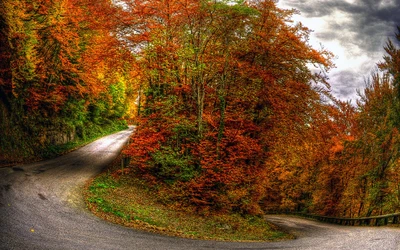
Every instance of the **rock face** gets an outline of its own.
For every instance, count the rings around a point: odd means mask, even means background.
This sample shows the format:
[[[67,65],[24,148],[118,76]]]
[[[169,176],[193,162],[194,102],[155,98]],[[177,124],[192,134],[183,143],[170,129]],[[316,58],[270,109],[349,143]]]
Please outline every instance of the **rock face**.
[[[74,140],[76,135],[75,129],[67,132],[55,129],[51,129],[45,132],[46,143],[47,142],[53,145],[60,145],[65,144]]]

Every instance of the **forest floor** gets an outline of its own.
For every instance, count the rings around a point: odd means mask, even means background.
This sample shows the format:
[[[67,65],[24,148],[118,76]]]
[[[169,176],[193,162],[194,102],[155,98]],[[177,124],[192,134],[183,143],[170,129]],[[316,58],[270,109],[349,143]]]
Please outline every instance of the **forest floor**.
[[[132,228],[165,235],[196,239],[201,239],[227,241],[251,242],[256,241],[274,241],[294,238],[289,234],[285,233],[275,226],[267,221],[261,216],[242,216],[238,214],[214,214],[210,213],[204,214],[199,214],[186,208],[181,208],[176,204],[167,204],[163,203],[151,188],[147,186],[144,182],[132,174],[115,177],[112,173],[120,167],[121,158],[117,158],[110,167],[106,171],[89,181],[86,186],[84,192],[85,200],[90,211],[99,217],[108,221]]]

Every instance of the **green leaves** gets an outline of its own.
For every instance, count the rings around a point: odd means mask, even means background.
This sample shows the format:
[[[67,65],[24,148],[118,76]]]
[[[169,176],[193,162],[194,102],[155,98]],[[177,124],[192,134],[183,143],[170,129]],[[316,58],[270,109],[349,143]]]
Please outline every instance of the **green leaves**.
[[[106,0],[93,2],[82,0],[39,1],[6,0],[0,2],[0,49],[0,116],[11,119],[0,119],[0,144],[5,146],[0,148],[0,154],[15,155],[15,160],[20,160],[20,155],[36,157],[41,152],[46,151],[45,156],[54,153],[51,148],[56,140],[50,136],[52,130],[60,131],[58,136],[78,139],[88,139],[93,135],[103,131],[102,127],[112,127],[118,120],[132,115],[127,98],[132,94],[133,76],[131,65],[132,53],[125,49],[115,35],[118,27],[114,17],[120,13]],[[105,23],[99,24],[98,20],[103,20]],[[12,141],[15,145],[11,145],[6,141]],[[71,137],[71,131],[77,132]],[[14,131],[8,133],[2,131]],[[96,130],[91,133],[90,129]]]
[[[159,178],[168,183],[172,183],[176,181],[188,181],[192,179],[200,173],[193,163],[192,156],[188,155],[184,155],[178,152],[176,152],[170,147],[161,147],[159,150],[151,154],[152,160],[148,163],[152,166],[150,170]]]
[[[319,93],[308,84],[313,77],[306,65],[311,62],[329,66],[329,58],[313,50],[305,43],[307,30],[301,27],[289,27],[285,20],[290,13],[278,9],[272,1],[247,2],[243,1],[205,1],[176,1],[150,1],[130,6],[132,15],[142,17],[131,24],[135,31],[128,39],[139,47],[145,45],[138,53],[137,67],[139,71],[141,85],[145,88],[146,97],[138,131],[125,154],[132,156],[132,166],[151,183],[174,188],[179,182],[180,192],[172,193],[171,197],[190,205],[195,205],[202,209],[218,209],[246,213],[259,214],[261,210],[259,202],[265,198],[270,170],[278,160],[289,163],[298,162],[309,162],[298,160],[309,157],[296,155],[300,150],[299,141],[306,138],[314,108],[318,108]],[[323,81],[317,77],[315,81]],[[295,148],[292,153],[288,149]]]

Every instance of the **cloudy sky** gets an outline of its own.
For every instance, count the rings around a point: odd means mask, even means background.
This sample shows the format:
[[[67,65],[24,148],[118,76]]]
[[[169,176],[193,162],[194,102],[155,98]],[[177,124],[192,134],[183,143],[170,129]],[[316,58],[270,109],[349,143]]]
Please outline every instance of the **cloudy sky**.
[[[277,5],[281,8],[289,9],[294,8],[300,11],[300,15],[293,16],[295,21],[300,21],[307,27],[314,31],[310,38],[310,43],[314,48],[318,49],[322,46],[334,53],[336,57],[334,61],[337,67],[328,73],[334,96],[344,101],[351,100],[354,105],[357,97],[356,89],[362,90],[365,84],[365,81],[376,68],[376,63],[382,60],[384,53],[383,47],[386,42],[388,37],[394,40],[394,34],[397,26],[400,26],[400,0],[279,0]]]

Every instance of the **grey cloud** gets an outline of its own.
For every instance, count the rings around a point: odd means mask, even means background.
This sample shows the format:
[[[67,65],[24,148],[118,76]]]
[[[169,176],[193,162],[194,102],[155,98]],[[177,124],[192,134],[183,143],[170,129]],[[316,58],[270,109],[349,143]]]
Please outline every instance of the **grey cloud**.
[[[323,44],[328,41],[338,41],[346,50],[350,57],[365,55],[369,58],[370,62],[357,69],[352,69],[353,65],[340,65],[340,69],[334,70],[329,74],[333,95],[343,100],[357,99],[356,89],[361,90],[365,87],[365,79],[369,77],[374,70],[374,66],[381,60],[384,54],[384,46],[388,38],[395,40],[393,36],[397,31],[396,27],[400,25],[400,0],[391,0],[392,4],[387,4],[388,0],[360,0],[350,3],[344,0],[281,0],[287,5],[299,10],[301,15],[308,18],[319,17],[329,21],[327,29],[321,30],[315,30],[312,34]],[[340,11],[346,15],[346,19],[341,20],[334,19],[333,15],[336,11]]]
[[[362,76],[358,74],[356,74],[352,71],[348,70],[345,70],[338,72],[330,76],[332,86],[332,91],[333,95],[338,97],[343,100],[354,99],[357,97],[357,89],[358,89],[360,85],[362,85],[364,80]]]
[[[358,99],[357,91],[362,91],[364,88],[366,83],[374,73],[379,72],[375,61],[370,61],[372,62],[367,62],[363,64],[361,68],[357,71],[351,68],[351,65],[349,65],[348,69],[343,70],[339,70],[330,74],[330,79],[332,90],[332,94],[342,100]]]
[[[361,48],[370,51],[377,51],[382,47],[388,36],[392,36],[396,30],[396,26],[400,24],[400,0],[394,0],[392,5],[384,5],[385,0],[361,0],[357,1],[353,4],[347,2],[343,0],[304,0],[300,1],[290,0],[285,0],[285,3],[297,9],[306,17],[323,17],[330,16],[336,11],[340,11],[349,14],[350,20],[344,23],[339,20],[331,20],[328,31],[315,31],[317,37],[322,40],[340,40],[342,45],[351,44],[356,44]]]

